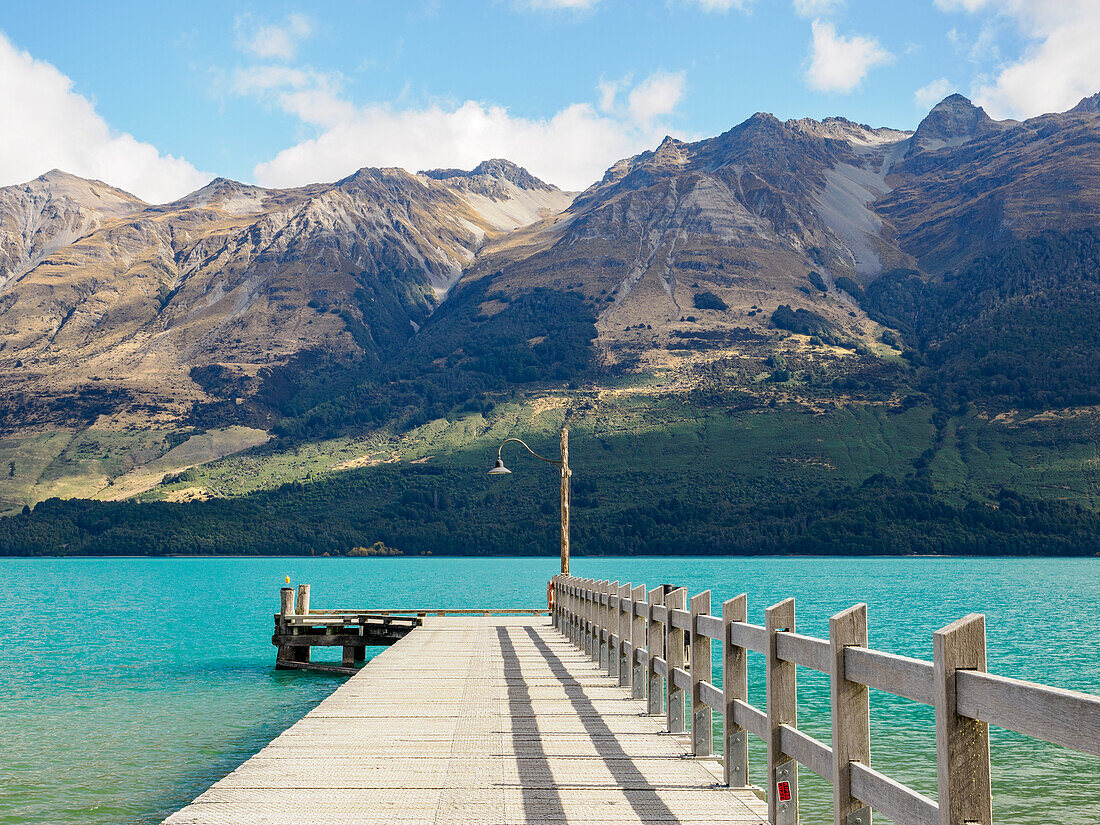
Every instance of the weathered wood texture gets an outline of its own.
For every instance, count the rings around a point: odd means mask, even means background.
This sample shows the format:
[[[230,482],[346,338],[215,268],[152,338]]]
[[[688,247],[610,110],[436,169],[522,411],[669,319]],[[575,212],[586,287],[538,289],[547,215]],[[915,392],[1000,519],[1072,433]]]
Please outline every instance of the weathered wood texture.
[[[631,614],[645,619],[645,651],[639,649],[643,634],[631,631],[632,657],[645,664],[649,715],[665,714],[668,731],[683,731],[685,691],[692,697],[692,753],[708,755],[714,730],[713,709],[722,717],[724,783],[732,787],[750,784],[746,739],[750,732],[768,744],[767,787],[771,823],[798,824],[797,766],[801,764],[834,785],[834,824],[870,825],[873,807],[901,825],[989,825],[991,816],[988,724],[1100,756],[1100,697],[986,673],[984,617],[974,614],[933,634],[933,663],[868,649],[867,605],[857,605],[832,617],[828,641],[798,634],[794,626],[794,601],[789,599],[766,610],[764,627],[747,623],[747,599],[743,594],[722,604],[722,617],[710,615],[710,591],[691,597],[691,611],[684,610],[686,591],[665,586],[652,590],[641,603],[641,588],[634,588]],[[939,803],[870,768],[869,687],[936,707]],[[819,671],[830,676],[832,744],[824,744],[797,728],[797,665]],[[765,655],[767,713],[748,704],[747,651]],[[617,597],[607,599],[608,582],[555,577],[555,587],[576,586],[581,603],[618,604]],[[710,640],[722,642],[722,690],[711,683]],[[617,612],[593,613],[592,633],[599,638],[607,626],[619,631]],[[684,661],[684,632],[690,637],[691,662]]]
[[[690,749],[686,737],[666,736],[659,720],[643,715],[644,706],[552,627],[548,618],[427,618],[423,625],[383,652],[270,745],[167,820],[168,825],[351,825],[446,823],[497,825],[591,823],[761,823],[765,817],[764,805],[751,791],[722,788],[711,764],[684,759]]]

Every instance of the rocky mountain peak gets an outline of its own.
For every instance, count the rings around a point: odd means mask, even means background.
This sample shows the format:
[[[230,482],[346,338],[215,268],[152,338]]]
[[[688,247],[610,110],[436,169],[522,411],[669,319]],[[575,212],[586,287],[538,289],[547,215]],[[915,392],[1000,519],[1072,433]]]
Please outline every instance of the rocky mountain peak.
[[[496,180],[507,181],[522,189],[529,190],[551,191],[558,188],[545,182],[533,175],[524,168],[506,159],[494,158],[482,162],[469,171],[453,168],[426,170],[417,173],[439,181],[470,180],[481,178],[490,178]]]
[[[934,151],[946,147],[957,146],[979,137],[1008,128],[1011,122],[994,121],[981,107],[976,106],[966,97],[957,93],[953,93],[937,104],[921,122],[914,134],[907,156],[926,151]]]
[[[1084,98],[1069,111],[1073,113],[1087,113],[1100,114],[1100,92]]]

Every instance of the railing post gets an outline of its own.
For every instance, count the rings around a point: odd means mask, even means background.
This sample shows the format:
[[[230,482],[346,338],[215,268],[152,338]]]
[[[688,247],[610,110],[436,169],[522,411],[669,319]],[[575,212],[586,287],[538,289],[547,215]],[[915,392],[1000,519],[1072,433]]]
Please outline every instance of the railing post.
[[[619,638],[618,647],[619,661],[618,670],[618,678],[619,686],[626,687],[630,686],[632,671],[631,662],[632,653],[630,641],[632,630],[631,616],[632,606],[631,598],[632,592],[632,585],[628,583],[619,588],[618,619],[617,625]]]
[[[598,659],[598,647],[594,643],[594,629],[595,617],[593,596],[596,580],[586,578],[584,586],[584,596],[583,609],[585,632],[586,652],[590,659]]]
[[[830,658],[830,684],[833,763],[834,825],[871,825],[871,808],[851,795],[850,769],[852,761],[870,765],[870,716],[868,687],[848,680],[845,675],[844,655],[847,647],[864,647],[868,646],[867,604],[858,604],[830,618],[829,622]]]
[[[639,661],[639,651],[646,648],[647,641],[646,634],[646,615],[639,616],[636,609],[632,608],[631,621],[631,652],[630,656],[632,679],[632,697],[636,699],[645,699],[645,668]],[[646,605],[646,589],[644,585],[640,585],[632,591],[632,602],[636,605]]]
[[[655,658],[664,658],[664,633],[662,623],[658,621],[654,612],[654,607],[662,605],[664,591],[661,586],[649,591],[648,598],[647,656],[648,703],[647,710],[650,715],[660,715],[664,708],[664,690],[661,677],[656,670],[654,663]]]
[[[690,601],[691,624],[690,639],[691,650],[692,706],[692,733],[693,755],[697,757],[710,756],[713,751],[713,709],[702,701],[700,685],[702,681],[710,681],[712,677],[712,647],[710,638],[698,632],[696,619],[701,615],[709,615],[711,604],[711,593],[709,590],[693,596]]]
[[[570,637],[573,641],[573,645],[577,647],[581,647],[581,619],[580,610],[576,610],[580,605],[580,584],[577,580],[570,576],[569,585],[569,623]]]
[[[769,734],[767,745],[768,762],[767,771],[768,781],[767,798],[770,825],[798,825],[797,763],[780,748],[780,729],[783,724],[797,726],[797,692],[796,667],[794,663],[779,660],[776,649],[777,633],[784,631],[793,632],[795,628],[795,599],[787,599],[765,610],[765,626],[767,635],[766,676],[767,711]]]
[[[608,651],[607,672],[609,676],[617,677],[619,665],[619,649],[620,639],[618,633],[618,618],[620,585],[616,579],[609,587],[608,594],[607,628],[608,634]]]
[[[671,611],[675,609],[682,610],[686,608],[686,592],[682,587],[669,593],[665,599],[669,612],[665,626],[666,636],[665,648],[667,667],[667,730],[671,733],[683,733],[685,728],[685,692],[675,685],[673,673],[674,668],[684,669],[685,632],[673,625]]]
[[[936,728],[939,818],[940,825],[991,825],[992,819],[989,736],[987,723],[957,715],[956,707],[955,674],[957,670],[986,670],[986,650],[985,619],[982,614],[971,614],[933,633],[934,697]]]
[[[723,627],[723,677],[724,713],[723,742],[724,780],[729,787],[748,787],[747,750],[747,731],[735,722],[736,710],[735,701],[748,702],[747,650],[732,643],[731,625],[736,622],[747,623],[747,596],[743,594],[723,603],[722,609]]]
[[[608,617],[610,610],[610,597],[611,585],[609,581],[603,579],[599,593],[599,607],[598,614],[599,618],[600,668],[605,671],[608,669],[610,642],[610,634],[608,630]],[[604,599],[608,600],[606,605]]]

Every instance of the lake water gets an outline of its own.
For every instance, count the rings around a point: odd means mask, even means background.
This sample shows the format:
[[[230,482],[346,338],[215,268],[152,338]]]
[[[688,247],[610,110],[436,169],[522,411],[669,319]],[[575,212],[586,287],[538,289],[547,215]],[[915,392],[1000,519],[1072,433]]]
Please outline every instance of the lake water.
[[[311,584],[313,607],[520,607],[544,605],[546,581],[557,569],[557,559],[374,558],[370,559],[222,559],[0,559],[5,592],[0,611],[6,631],[0,645],[0,824],[111,825],[158,822],[251,755],[337,687],[341,678],[273,670],[272,621],[284,577]],[[749,593],[750,621],[762,623],[764,606],[796,596],[800,632],[826,637],[828,616],[861,600],[868,603],[872,647],[931,660],[931,632],[972,611],[987,614],[990,671],[1100,694],[1100,560],[1001,559],[575,558],[574,575],[713,590],[713,605],[740,592]],[[995,730],[993,740],[995,819],[1000,823],[1090,825],[1100,820],[1100,760]],[[872,764],[932,797],[935,793],[935,754],[932,710],[875,692],[872,697]],[[828,742],[827,680],[799,669],[799,726]],[[803,769],[803,822],[831,822],[826,786]],[[749,698],[763,708],[763,676],[754,661]],[[750,779],[763,783],[762,747],[751,752]]]

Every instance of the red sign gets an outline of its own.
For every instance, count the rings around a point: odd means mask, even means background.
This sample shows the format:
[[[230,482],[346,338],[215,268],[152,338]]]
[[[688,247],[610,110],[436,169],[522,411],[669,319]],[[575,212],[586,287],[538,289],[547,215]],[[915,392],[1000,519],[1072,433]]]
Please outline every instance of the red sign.
[[[777,798],[779,802],[790,802],[792,797],[790,785],[790,781],[779,781],[777,784]]]

